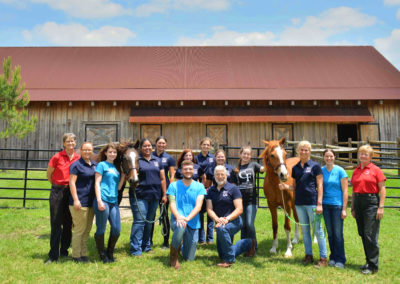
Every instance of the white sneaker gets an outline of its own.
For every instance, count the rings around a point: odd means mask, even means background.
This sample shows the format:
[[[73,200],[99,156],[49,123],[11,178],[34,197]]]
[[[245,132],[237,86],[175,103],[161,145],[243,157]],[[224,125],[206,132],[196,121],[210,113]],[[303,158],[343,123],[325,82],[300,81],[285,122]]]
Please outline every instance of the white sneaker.
[[[334,260],[329,260],[328,265],[329,266],[334,267],[336,263],[335,262]]]

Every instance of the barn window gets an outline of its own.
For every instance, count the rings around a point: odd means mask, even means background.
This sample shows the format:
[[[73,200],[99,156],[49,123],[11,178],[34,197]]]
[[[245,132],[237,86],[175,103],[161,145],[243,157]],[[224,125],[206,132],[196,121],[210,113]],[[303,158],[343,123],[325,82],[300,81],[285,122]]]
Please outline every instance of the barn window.
[[[113,141],[119,141],[118,124],[85,124],[85,141],[89,141],[93,143],[94,146],[99,145],[106,144]]]
[[[283,137],[285,137],[287,141],[288,140],[293,141],[293,124],[272,124],[272,136],[274,140],[278,140]]]
[[[155,143],[156,138],[161,135],[162,135],[162,125],[160,124],[141,124],[140,127],[140,137],[143,138],[147,138],[153,143]]]
[[[227,125],[225,124],[207,124],[206,127],[206,135],[212,139],[214,143],[218,143],[220,145],[226,145],[228,144],[227,137]]]

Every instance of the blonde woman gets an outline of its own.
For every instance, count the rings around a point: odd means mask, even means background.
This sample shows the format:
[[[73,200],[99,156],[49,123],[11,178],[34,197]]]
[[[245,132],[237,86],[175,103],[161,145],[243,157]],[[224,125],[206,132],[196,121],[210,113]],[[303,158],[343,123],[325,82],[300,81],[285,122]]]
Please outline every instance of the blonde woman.
[[[379,251],[378,240],[380,221],[383,217],[384,213],[384,205],[386,194],[385,182],[386,178],[381,169],[372,163],[373,150],[370,145],[364,145],[359,148],[358,153],[358,158],[361,164],[354,170],[351,181],[353,185],[352,205],[351,209],[352,215],[356,220],[359,234],[362,240],[366,259],[366,264],[360,267],[363,274],[372,274],[378,272]]]

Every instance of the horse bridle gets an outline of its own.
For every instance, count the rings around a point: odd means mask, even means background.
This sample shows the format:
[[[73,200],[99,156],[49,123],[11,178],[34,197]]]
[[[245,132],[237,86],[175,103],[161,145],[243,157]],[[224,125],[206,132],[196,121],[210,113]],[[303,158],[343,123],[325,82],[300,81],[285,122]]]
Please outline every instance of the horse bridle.
[[[286,168],[286,164],[285,163],[281,163],[277,164],[278,165],[274,168],[270,162],[271,161],[267,160],[267,165],[271,167],[274,171],[276,174],[277,172],[277,171],[280,166],[285,166]]]
[[[129,176],[129,173],[133,170],[137,170],[137,168],[135,167],[131,167],[129,168],[125,171],[124,169],[124,174],[127,176]],[[127,159],[124,155],[122,158],[123,160],[127,160]]]

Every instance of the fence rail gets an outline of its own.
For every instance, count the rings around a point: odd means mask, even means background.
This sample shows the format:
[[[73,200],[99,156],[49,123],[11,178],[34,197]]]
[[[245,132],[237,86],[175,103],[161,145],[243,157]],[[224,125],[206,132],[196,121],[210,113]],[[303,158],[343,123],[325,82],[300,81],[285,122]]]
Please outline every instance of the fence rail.
[[[49,198],[33,197],[27,197],[28,191],[50,191],[50,186],[41,188],[28,186],[28,181],[47,181],[47,179],[33,178],[28,177],[29,171],[41,171],[45,172],[47,168],[35,166],[31,166],[31,164],[43,163],[47,163],[49,159],[37,157],[32,159],[31,153],[47,153],[50,157],[61,149],[30,149],[0,148],[0,182],[3,180],[14,181],[23,181],[23,186],[18,187],[0,186],[0,191],[8,191],[12,190],[19,191],[23,191],[23,197],[0,196],[0,200],[22,200],[22,207],[17,208],[26,208],[26,201],[40,200],[39,201],[49,200]],[[390,152],[394,156],[384,157],[374,157],[374,162],[383,168],[388,169],[398,169],[398,177],[394,176],[386,177],[389,179],[400,179],[400,139],[397,139],[397,142],[387,141],[379,141],[383,144],[387,144],[398,145],[397,148],[388,148],[396,152]],[[337,153],[343,150],[343,153],[354,153],[358,148],[352,148],[351,151],[345,149],[341,146],[317,144],[311,144],[317,148],[312,150],[312,158],[322,162],[322,147],[334,148]],[[225,150],[227,157],[227,162],[232,165],[236,164],[239,158],[237,154],[240,147],[230,146],[220,146]],[[12,177],[2,177],[1,172],[8,170],[14,170],[23,171],[23,177],[14,178]],[[335,162],[345,167],[350,168],[355,166],[356,159],[352,158],[345,159],[340,158]],[[296,154],[295,147],[298,141],[288,141],[287,151],[290,157]],[[23,154],[18,158],[3,158],[2,152],[18,152]],[[259,163],[264,162],[259,157],[264,148],[260,147],[253,147],[254,155]],[[261,178],[257,173],[256,187],[258,192],[263,189],[260,184]],[[11,166],[5,167],[2,161],[6,161],[10,164],[15,164],[12,162],[19,162],[24,166]],[[173,154],[179,154],[181,150],[177,149],[167,150]],[[400,189],[400,187],[396,187],[388,186],[387,189],[393,190]],[[400,196],[387,196],[387,198],[394,199],[400,199]],[[360,145],[362,141],[351,141],[352,144]],[[387,208],[400,208],[400,206],[384,206]],[[381,162],[381,160],[390,160],[396,162]],[[261,200],[265,199],[264,195],[259,197]],[[259,203],[259,207],[266,208],[266,207]],[[370,141],[371,144],[378,141]],[[217,144],[216,148],[220,147]],[[232,155],[233,151],[236,154]]]

